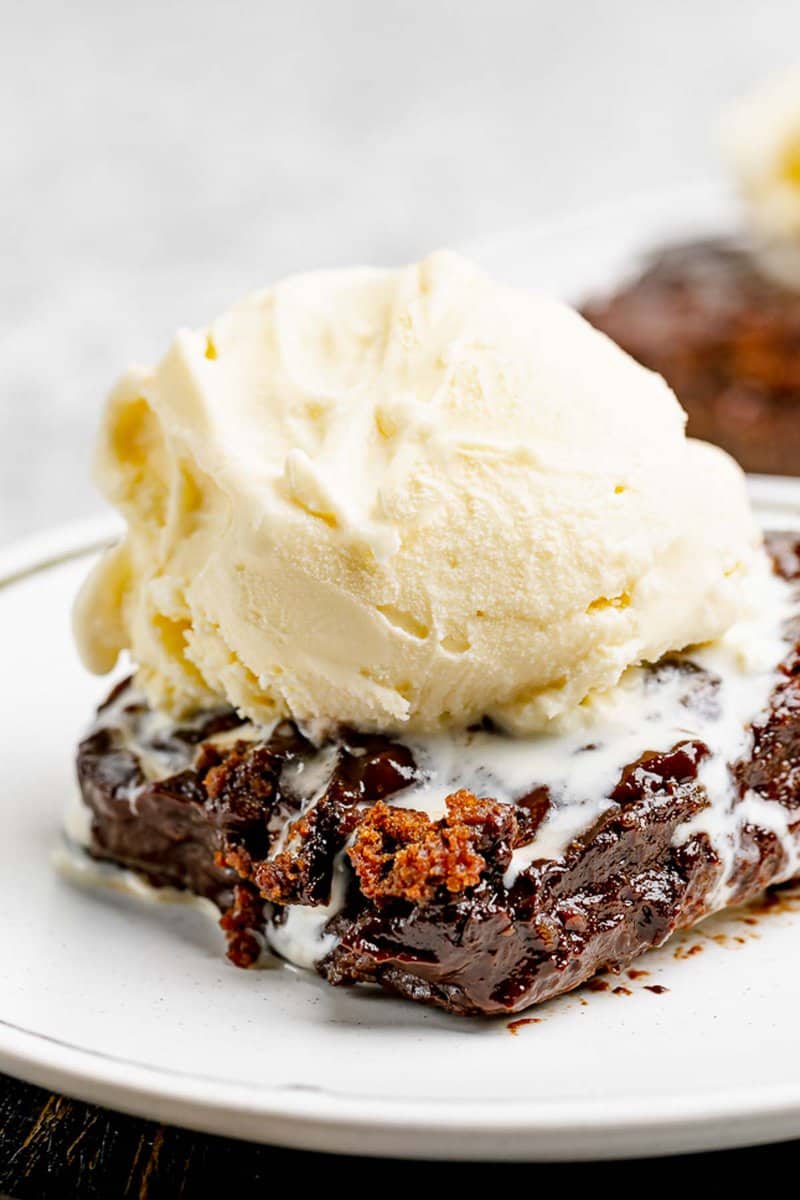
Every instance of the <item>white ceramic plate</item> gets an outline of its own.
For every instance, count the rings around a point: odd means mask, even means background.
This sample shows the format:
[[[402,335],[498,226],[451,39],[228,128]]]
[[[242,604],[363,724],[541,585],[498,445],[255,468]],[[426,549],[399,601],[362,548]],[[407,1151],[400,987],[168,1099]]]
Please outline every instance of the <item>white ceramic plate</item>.
[[[51,867],[64,802],[73,785],[73,746],[106,685],[82,672],[72,647],[68,618],[72,596],[111,526],[94,524],[45,536],[0,555],[0,660],[3,668],[0,905],[6,916],[0,927],[0,1068],[39,1084],[141,1115],[215,1132],[295,1146],[356,1153],[457,1158],[568,1159],[650,1154],[757,1143],[800,1135],[800,1065],[796,1017],[800,1007],[800,912],[722,916],[635,964],[649,974],[613,980],[605,992],[583,991],[532,1010],[528,1024],[460,1019],[367,992],[331,989],[314,976],[284,967],[244,973],[226,965],[218,929],[190,907],[147,904],[118,893],[86,891],[64,881]],[[766,525],[800,527],[800,482],[755,480],[754,494]],[[568,228],[542,242],[556,258],[575,242]],[[605,246],[602,221],[586,242]]]
[[[569,1158],[644,1154],[768,1141],[800,1134],[797,1013],[800,1009],[800,913],[720,917],[635,964],[648,975],[610,981],[631,994],[583,991],[531,1011],[535,1021],[510,1030],[507,1020],[469,1021],[360,991],[337,991],[292,967],[240,972],[223,961],[221,936],[204,915],[187,907],[147,904],[117,893],[81,890],[60,878],[50,864],[72,775],[74,744],[104,686],[83,673],[72,650],[67,613],[103,528],[63,530],[36,547],[21,545],[0,562],[0,652],[3,665],[3,786],[0,790],[0,906],[7,916],[0,926],[0,1067],[34,1082],[138,1114],[214,1131],[291,1145],[363,1153],[474,1158]],[[767,524],[800,527],[800,481],[754,481],[754,492]]]

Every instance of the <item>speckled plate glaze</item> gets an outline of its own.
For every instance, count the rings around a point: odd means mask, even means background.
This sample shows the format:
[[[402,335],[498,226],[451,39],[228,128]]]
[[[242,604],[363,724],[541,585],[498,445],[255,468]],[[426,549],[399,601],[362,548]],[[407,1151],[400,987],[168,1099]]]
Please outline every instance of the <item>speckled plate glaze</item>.
[[[76,660],[69,629],[70,602],[97,549],[113,535],[113,525],[92,523],[39,537],[0,554],[0,641],[4,674],[2,825],[0,844],[0,964],[0,1068],[33,1082],[136,1114],[219,1133],[293,1146],[341,1152],[463,1159],[573,1159],[655,1154],[749,1144],[800,1136],[800,1070],[796,1052],[800,988],[800,903],[724,914],[642,958],[631,971],[541,1006],[516,1021],[459,1019],[366,991],[333,990],[312,975],[279,965],[260,971],[236,971],[223,960],[221,935],[207,916],[189,906],[148,903],[117,892],[85,890],[60,878],[50,861],[59,844],[61,813],[73,783],[73,747],[108,682],[87,677]],[[754,479],[751,488],[765,526],[800,528],[800,481]],[[532,278],[545,253],[558,256],[558,240],[550,230],[535,253],[534,238],[524,239]],[[600,220],[592,236],[595,242],[612,234]]]

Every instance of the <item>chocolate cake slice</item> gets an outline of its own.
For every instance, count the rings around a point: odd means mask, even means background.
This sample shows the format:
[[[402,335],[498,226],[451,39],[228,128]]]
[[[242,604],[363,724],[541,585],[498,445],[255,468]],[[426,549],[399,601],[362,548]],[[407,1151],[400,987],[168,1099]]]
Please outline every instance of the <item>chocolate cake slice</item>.
[[[762,656],[761,667],[740,671],[717,647],[701,648],[628,673],[607,715],[585,729],[526,742],[487,728],[403,742],[344,730],[336,740],[317,746],[290,721],[262,729],[223,708],[175,725],[151,710],[129,681],[114,690],[78,751],[78,775],[90,819],[89,855],[132,870],[156,887],[170,885],[210,899],[219,907],[233,963],[251,966],[267,948],[316,971],[331,984],[375,983],[388,991],[461,1014],[513,1013],[577,986],[603,967],[618,968],[719,907],[744,900],[800,870],[800,538],[775,533],[767,538],[774,572],[745,641]]]
[[[800,293],[778,283],[762,271],[752,250],[741,239],[720,238],[668,247],[652,257],[639,275],[608,297],[592,299],[583,309],[585,317],[644,365],[664,375],[689,415],[688,434],[723,446],[747,471],[800,475]]]

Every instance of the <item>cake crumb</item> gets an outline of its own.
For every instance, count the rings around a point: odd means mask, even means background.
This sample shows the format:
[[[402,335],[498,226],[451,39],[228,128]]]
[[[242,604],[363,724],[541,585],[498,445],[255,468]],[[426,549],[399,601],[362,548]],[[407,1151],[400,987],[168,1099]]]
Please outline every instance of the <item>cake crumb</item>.
[[[467,790],[461,790],[446,798],[446,816],[436,822],[417,810],[393,808],[380,801],[366,813],[359,826],[348,854],[358,878],[362,893],[372,900],[402,899],[414,903],[430,902],[441,888],[453,896],[477,885],[487,867],[487,853],[491,851],[492,867],[502,870],[510,856],[510,849],[516,829],[516,820],[510,806],[477,797]]]
[[[517,1019],[508,1023],[507,1028],[510,1033],[515,1036],[518,1034],[520,1028],[532,1024],[541,1023],[541,1018],[533,1017],[529,1018],[523,1018]]]

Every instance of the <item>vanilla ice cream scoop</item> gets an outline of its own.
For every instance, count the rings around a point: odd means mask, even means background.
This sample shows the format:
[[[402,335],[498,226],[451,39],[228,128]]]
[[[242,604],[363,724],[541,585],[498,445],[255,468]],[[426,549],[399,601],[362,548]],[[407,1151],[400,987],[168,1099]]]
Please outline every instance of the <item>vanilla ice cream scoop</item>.
[[[538,730],[617,681],[628,666],[721,635],[740,614],[758,541],[739,468],[722,451],[684,438],[684,413],[662,379],[641,367],[568,307],[540,296],[500,287],[453,253],[441,252],[406,270],[347,270],[294,277],[246,300],[203,332],[181,332],[156,369],[131,369],[109,397],[97,458],[99,484],[128,520],[128,535],[96,567],[76,605],[76,629],[85,662],[95,671],[108,671],[123,648],[130,651],[153,705],[177,714],[220,697],[259,722],[286,715],[319,729],[341,724],[385,732],[464,726],[487,716],[517,734]]]

